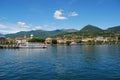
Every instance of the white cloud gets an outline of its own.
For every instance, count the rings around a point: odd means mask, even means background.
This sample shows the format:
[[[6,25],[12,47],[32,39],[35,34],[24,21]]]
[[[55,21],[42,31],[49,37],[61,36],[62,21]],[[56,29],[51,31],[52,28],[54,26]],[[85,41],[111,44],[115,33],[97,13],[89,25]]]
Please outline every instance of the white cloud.
[[[49,31],[57,30],[57,28],[55,27],[50,27],[49,29],[45,29]]]
[[[46,28],[48,27],[48,24],[45,24],[43,25],[45,29]]]
[[[32,29],[34,30],[38,30],[44,28],[41,26],[36,26]]]
[[[8,30],[0,30],[0,33],[4,34],[15,33],[20,31],[20,29],[10,29]]]
[[[68,18],[66,17],[73,17],[78,16],[78,13],[74,11],[67,14],[69,16],[65,17],[67,16],[63,16],[63,14],[62,10],[56,10],[54,13],[54,17],[55,19],[64,20]]]
[[[24,26],[26,24],[23,22],[17,22],[19,26]]]
[[[78,16],[78,13],[74,12],[72,12],[68,15],[71,16]]]
[[[63,15],[62,10],[56,10],[54,13],[54,17],[55,19],[64,20],[68,18],[64,16]]]
[[[31,29],[29,28],[23,27],[21,28],[21,26],[25,26],[27,25],[20,23],[22,25],[20,26],[17,25],[19,24],[14,24],[8,23],[10,24],[0,24],[0,33],[5,34],[11,33],[15,33],[21,31],[29,31]]]
[[[6,25],[2,24],[0,24],[0,30],[2,28],[6,28]]]
[[[28,28],[31,27],[25,24],[27,23],[23,22],[17,22],[18,25],[23,28]]]

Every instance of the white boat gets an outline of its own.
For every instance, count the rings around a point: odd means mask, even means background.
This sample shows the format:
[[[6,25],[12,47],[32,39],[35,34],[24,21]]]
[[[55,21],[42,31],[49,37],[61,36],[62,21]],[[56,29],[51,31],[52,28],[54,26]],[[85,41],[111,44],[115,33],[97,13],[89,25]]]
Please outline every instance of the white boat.
[[[19,48],[47,48],[47,46],[45,44],[36,42],[26,42],[25,44],[21,44],[20,43]]]

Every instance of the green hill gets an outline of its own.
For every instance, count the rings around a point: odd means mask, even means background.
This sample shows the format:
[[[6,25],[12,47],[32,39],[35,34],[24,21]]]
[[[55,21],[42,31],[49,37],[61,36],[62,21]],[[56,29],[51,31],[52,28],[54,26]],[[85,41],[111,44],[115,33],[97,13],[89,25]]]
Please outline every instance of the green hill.
[[[87,37],[100,35],[100,34],[104,33],[102,32],[104,31],[96,26],[91,25],[87,25],[79,31],[79,34]]]
[[[57,36],[70,38],[74,38],[89,37],[103,36],[107,37],[112,36],[116,36],[116,35],[120,36],[120,26],[117,26],[109,28],[105,30],[103,30],[96,26],[92,25],[87,25],[80,30],[79,31],[74,29],[64,29],[58,30],[60,29],[51,31],[39,30],[25,31],[17,32],[19,33],[9,34],[4,35],[7,37],[14,38],[18,37],[22,37],[27,36],[25,37],[30,37],[31,33],[32,35],[33,33],[34,37],[46,38],[47,37],[57,37]]]
[[[31,33],[32,35],[33,33],[34,37],[38,37],[43,38],[55,36],[55,35],[67,33],[71,31],[71,29],[67,29],[61,30],[57,29],[59,30],[48,31],[42,30],[38,30],[26,31],[22,31],[17,33],[11,34],[7,34],[4,36],[11,38],[22,37],[27,36],[25,37],[30,37]],[[72,29],[72,31],[73,31],[73,30]]]
[[[107,31],[114,32],[120,32],[120,26],[117,26],[109,28],[108,27]]]
[[[80,31],[74,32],[64,34],[60,35],[62,34],[56,36],[59,36],[69,38],[77,38],[88,37],[92,37],[101,36],[105,37],[116,36],[116,35],[120,36],[120,26],[117,26],[109,28],[105,30],[103,30],[97,27],[98,26],[89,25],[85,25],[87,26],[83,27]]]
[[[120,38],[120,26],[116,26],[106,29],[106,33],[107,33],[112,36],[119,36]]]
[[[94,33],[102,31],[102,29],[101,29],[96,26],[90,25],[86,25],[85,27],[80,30],[80,32],[83,32]]]

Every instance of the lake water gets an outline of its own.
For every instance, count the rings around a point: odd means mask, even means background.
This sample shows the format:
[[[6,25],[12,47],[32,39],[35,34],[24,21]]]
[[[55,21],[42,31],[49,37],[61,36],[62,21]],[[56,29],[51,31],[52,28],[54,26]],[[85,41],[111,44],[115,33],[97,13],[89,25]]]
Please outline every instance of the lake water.
[[[82,45],[80,46],[50,46],[46,49],[0,49],[0,80],[120,80],[120,45]]]

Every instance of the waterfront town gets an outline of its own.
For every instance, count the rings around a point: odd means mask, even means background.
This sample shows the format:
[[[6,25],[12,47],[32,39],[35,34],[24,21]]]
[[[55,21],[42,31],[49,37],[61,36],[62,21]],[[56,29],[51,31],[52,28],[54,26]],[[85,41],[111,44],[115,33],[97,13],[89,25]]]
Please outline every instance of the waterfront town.
[[[0,0],[0,80],[120,80],[120,0]]]
[[[69,39],[67,38],[57,37],[53,38],[49,37],[42,40],[44,41],[40,42],[42,41],[34,41],[34,42],[44,43],[42,44],[49,45],[55,44],[60,45],[71,45],[84,44],[88,44],[92,45],[97,44],[120,44],[120,39],[117,37],[105,37],[100,36],[91,38],[90,37],[88,38],[82,38],[80,39],[76,38],[78,39],[74,38]],[[5,36],[0,36],[0,48],[2,46],[7,47],[5,46],[10,47],[12,47],[10,46],[15,47],[19,47],[20,44],[26,44],[27,42],[31,42],[31,40],[36,38],[37,39],[32,33],[29,38],[25,36],[23,37],[18,37],[14,39],[10,38],[6,38]]]

